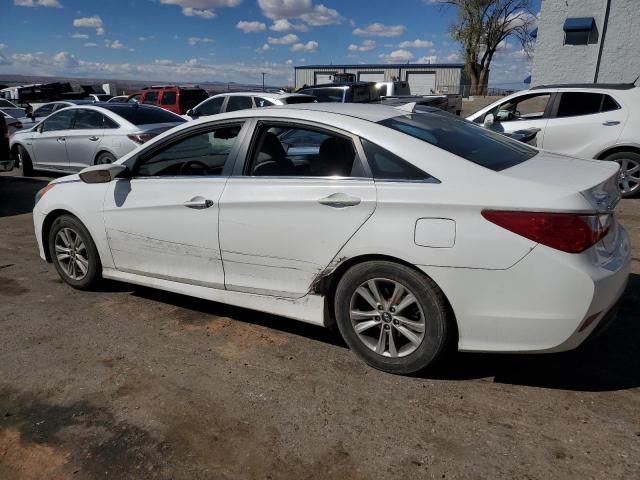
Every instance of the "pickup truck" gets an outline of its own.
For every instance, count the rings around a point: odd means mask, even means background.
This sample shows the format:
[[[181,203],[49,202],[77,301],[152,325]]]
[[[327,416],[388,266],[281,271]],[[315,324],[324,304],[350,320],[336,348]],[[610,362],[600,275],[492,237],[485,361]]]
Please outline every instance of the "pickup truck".
[[[388,97],[399,98],[412,96],[414,98],[419,96],[417,95],[412,95],[408,82],[404,81],[389,81],[387,82],[380,82],[376,83],[376,87],[379,91],[381,97]],[[430,98],[433,97],[437,97],[441,100],[434,101],[433,104],[437,104],[437,107],[444,109],[459,116],[462,110],[462,96],[457,94],[448,94],[445,92],[434,92],[434,95],[420,95],[420,97]],[[446,108],[442,108],[443,102],[442,97],[446,97]],[[416,100],[407,100],[411,102]]]

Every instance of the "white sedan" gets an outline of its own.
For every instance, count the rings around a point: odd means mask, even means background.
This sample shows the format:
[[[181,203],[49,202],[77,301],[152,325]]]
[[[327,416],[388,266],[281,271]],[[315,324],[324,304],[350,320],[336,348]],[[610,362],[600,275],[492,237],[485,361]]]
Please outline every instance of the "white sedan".
[[[416,114],[381,105],[309,104],[232,112],[189,123],[164,133],[112,165],[93,166],[75,175],[54,180],[38,194],[34,212],[35,230],[42,258],[53,263],[63,280],[79,290],[91,287],[104,277],[272,313],[326,327],[336,323],[347,344],[370,365],[388,372],[409,374],[426,368],[451,347],[466,351],[515,352],[551,352],[573,349],[609,321],[627,282],[630,265],[630,246],[626,232],[612,214],[620,195],[616,182],[618,167],[615,163],[581,160],[542,152],[440,111]]]

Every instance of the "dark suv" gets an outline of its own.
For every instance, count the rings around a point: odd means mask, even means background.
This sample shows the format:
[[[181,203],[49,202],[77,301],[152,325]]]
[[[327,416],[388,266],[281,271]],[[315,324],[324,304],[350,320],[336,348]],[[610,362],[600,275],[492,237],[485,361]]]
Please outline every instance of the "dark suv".
[[[136,102],[143,104],[154,105],[170,111],[177,114],[182,115],[209,97],[208,93],[204,89],[197,87],[183,87],[182,86],[156,86],[146,87],[135,94],[128,97],[127,102]]]
[[[375,103],[380,102],[380,91],[376,88],[376,84],[371,82],[341,82],[337,83],[323,84],[302,88],[296,92],[311,95],[316,97],[318,102],[347,103]]]

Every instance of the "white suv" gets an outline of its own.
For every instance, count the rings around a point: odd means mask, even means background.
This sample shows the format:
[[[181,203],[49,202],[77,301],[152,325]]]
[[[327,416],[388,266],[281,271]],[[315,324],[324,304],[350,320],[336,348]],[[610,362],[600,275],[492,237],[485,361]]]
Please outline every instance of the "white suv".
[[[632,84],[577,84],[573,85],[554,85],[540,86],[505,97],[466,118],[497,131],[509,133],[518,130],[538,127],[537,146],[546,150],[578,157],[614,161],[621,165],[620,178],[620,189],[624,197],[632,197],[640,193],[640,89]]]
[[[246,109],[257,108],[279,105],[284,105],[302,103],[311,103],[316,102],[316,98],[310,95],[291,93],[249,92],[232,92],[215,95],[207,99],[188,111],[184,117],[189,120],[205,116]]]

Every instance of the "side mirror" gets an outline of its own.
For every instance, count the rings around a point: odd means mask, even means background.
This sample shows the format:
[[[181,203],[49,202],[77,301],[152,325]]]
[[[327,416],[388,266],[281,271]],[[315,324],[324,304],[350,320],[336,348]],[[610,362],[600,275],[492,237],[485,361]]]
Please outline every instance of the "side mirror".
[[[199,115],[196,111],[195,109],[189,109],[186,113],[186,115],[191,116],[189,117],[195,118],[199,117]]]
[[[79,173],[79,176],[82,181],[89,184],[100,183],[108,183],[119,177],[125,177],[129,170],[126,165],[118,164],[106,164],[102,165],[98,165],[86,168]]]
[[[486,128],[491,128],[495,122],[495,118],[493,114],[490,113],[486,115],[483,122],[483,127]]]

